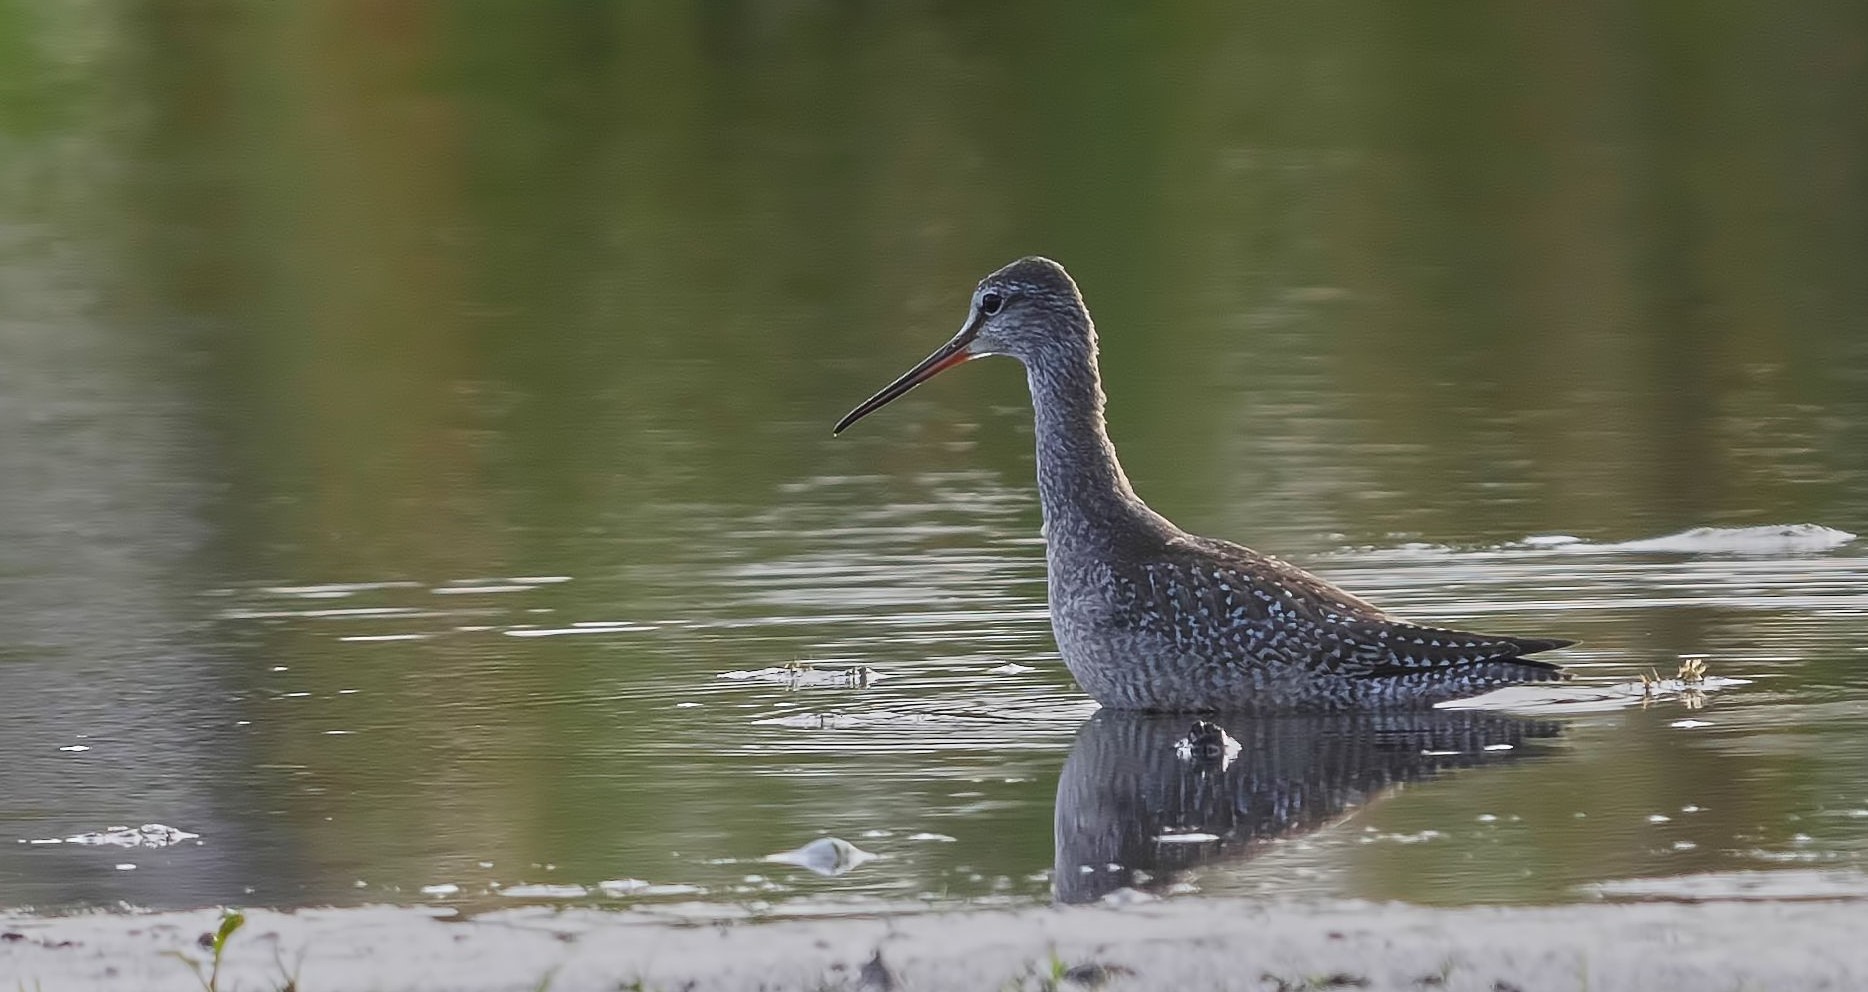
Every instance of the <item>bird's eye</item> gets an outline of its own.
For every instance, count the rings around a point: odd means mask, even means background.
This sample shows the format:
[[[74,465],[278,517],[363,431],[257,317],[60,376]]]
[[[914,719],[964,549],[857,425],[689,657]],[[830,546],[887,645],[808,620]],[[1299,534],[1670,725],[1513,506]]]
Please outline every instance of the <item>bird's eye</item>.
[[[981,313],[987,315],[993,315],[1001,309],[1004,301],[1000,294],[990,292],[981,296],[978,307]]]

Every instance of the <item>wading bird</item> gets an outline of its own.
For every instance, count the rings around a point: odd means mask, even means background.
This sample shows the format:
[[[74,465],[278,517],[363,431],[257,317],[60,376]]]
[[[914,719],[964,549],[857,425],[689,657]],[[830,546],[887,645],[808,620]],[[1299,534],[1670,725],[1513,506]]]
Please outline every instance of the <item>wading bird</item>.
[[[1081,687],[1103,706],[1115,709],[1184,712],[1215,711],[1337,710],[1426,706],[1511,684],[1564,678],[1557,665],[1526,656],[1569,645],[1573,641],[1476,633],[1411,624],[1294,565],[1239,545],[1189,534],[1146,506],[1131,487],[1106,432],[1095,327],[1075,283],[1060,264],[1031,256],[1006,265],[977,284],[967,322],[949,342],[837,422],[835,434],[944,370],[985,355],[1008,355],[1024,364],[1035,411],[1036,459],[1047,558],[1050,617],[1062,659]]]

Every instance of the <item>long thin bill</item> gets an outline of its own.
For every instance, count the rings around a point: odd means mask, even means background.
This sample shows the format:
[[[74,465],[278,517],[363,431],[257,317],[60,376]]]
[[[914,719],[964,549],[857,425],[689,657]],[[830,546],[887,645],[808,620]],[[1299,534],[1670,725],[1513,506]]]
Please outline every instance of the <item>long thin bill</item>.
[[[944,370],[978,357],[967,350],[977,332],[975,325],[972,322],[952,339],[910,370],[845,415],[833,428],[833,436],[839,434],[859,420],[904,394]]]

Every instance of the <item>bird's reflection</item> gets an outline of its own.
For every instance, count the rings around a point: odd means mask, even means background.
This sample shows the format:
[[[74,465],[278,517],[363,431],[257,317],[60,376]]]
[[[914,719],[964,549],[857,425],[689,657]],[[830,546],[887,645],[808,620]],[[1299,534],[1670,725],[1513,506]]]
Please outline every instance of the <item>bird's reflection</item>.
[[[1126,886],[1147,892],[1165,889],[1190,868],[1219,860],[1248,858],[1261,842],[1316,830],[1400,783],[1420,779],[1444,770],[1525,757],[1524,741],[1558,734],[1561,724],[1470,710],[1308,716],[1188,718],[1104,711],[1090,718],[1080,730],[1059,782],[1055,818],[1056,861],[1052,888],[1058,902],[1087,902]]]

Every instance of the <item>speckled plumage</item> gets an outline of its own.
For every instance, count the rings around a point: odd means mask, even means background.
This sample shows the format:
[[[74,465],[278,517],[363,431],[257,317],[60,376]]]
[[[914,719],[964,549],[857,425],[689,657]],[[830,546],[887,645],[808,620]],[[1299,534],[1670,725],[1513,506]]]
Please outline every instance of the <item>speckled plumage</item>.
[[[1025,364],[1035,412],[1039,488],[1044,517],[1052,624],[1064,662],[1087,693],[1108,708],[1163,711],[1335,710],[1428,705],[1514,683],[1562,678],[1556,665],[1524,656],[1567,645],[1569,641],[1471,633],[1410,624],[1289,563],[1231,543],[1190,535],[1148,508],[1133,492],[1106,434],[1094,326],[1069,274],[1048,259],[1027,257],[981,281],[968,323],[949,344],[845,418],[839,430],[946,367],[985,354],[1009,354]]]

